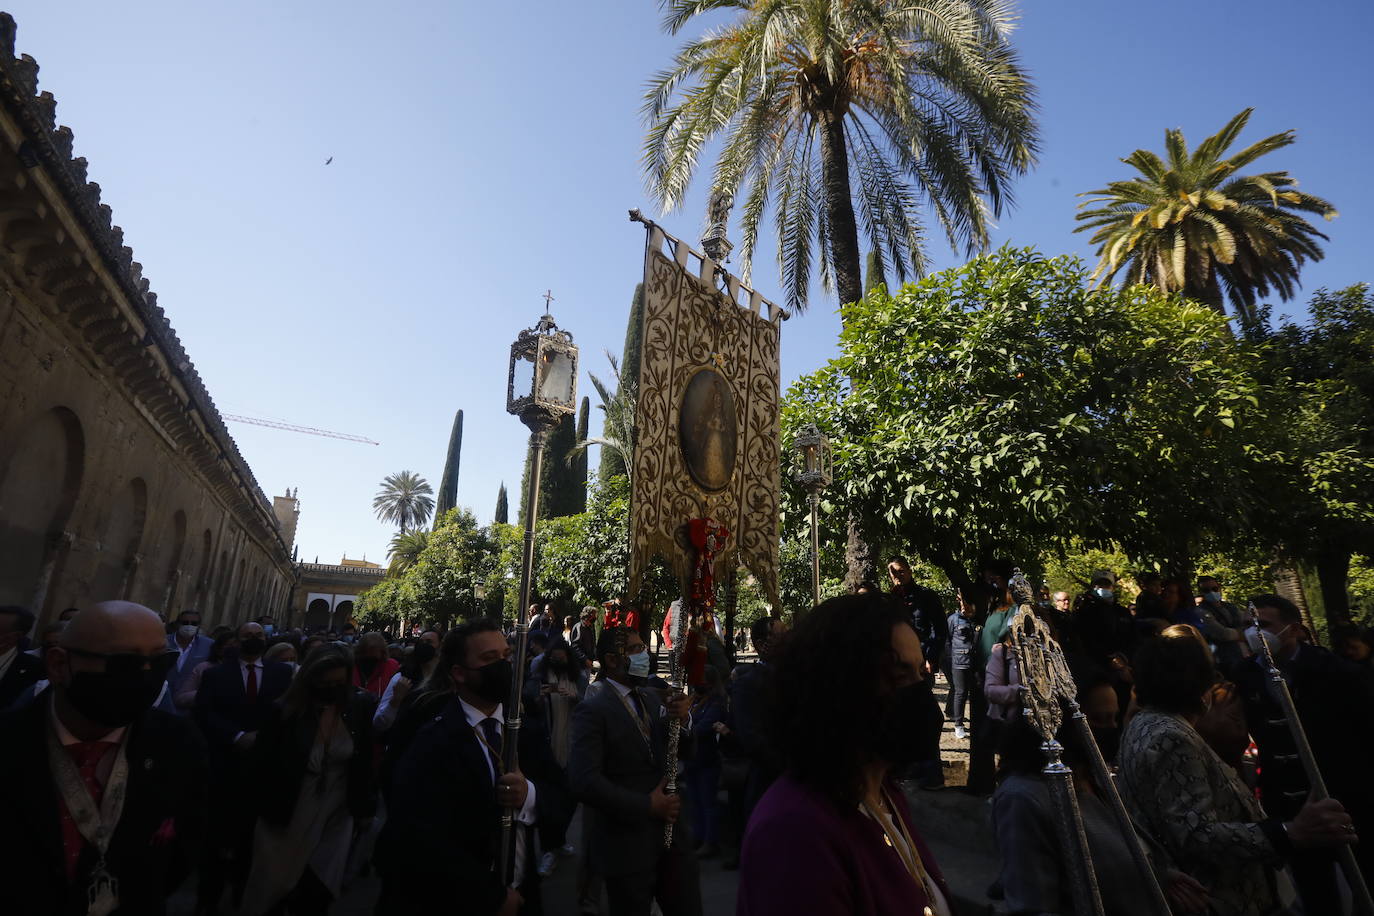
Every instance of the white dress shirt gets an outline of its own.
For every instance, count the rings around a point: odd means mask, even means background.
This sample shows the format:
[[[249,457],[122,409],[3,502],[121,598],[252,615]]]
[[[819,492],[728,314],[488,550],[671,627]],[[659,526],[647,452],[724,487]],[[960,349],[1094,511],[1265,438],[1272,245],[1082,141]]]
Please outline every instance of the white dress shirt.
[[[527,796],[524,804],[516,815],[516,822],[526,825],[536,825],[536,788],[533,782],[527,780]],[[517,887],[521,885],[525,873],[526,853],[526,831],[516,831],[516,842],[514,876],[513,886]],[[476,733],[480,733],[480,723],[489,717],[481,711],[459,698],[466,720]],[[482,742],[477,741],[487,762],[489,772],[494,787],[498,774],[491,758]],[[504,737],[503,705],[498,705],[489,718],[495,719],[498,724],[498,734]],[[499,753],[499,749],[492,750]]]

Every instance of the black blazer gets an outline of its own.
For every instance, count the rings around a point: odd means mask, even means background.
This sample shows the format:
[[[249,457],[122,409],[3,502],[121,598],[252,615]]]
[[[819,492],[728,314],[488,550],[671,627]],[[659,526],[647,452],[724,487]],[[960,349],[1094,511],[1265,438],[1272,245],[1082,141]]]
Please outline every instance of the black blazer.
[[[34,684],[44,676],[45,665],[41,659],[23,652],[17,652],[15,657],[3,678],[0,678],[0,711],[8,709],[28,687]]]
[[[120,883],[120,915],[137,916],[164,914],[166,898],[177,889],[197,861],[204,832],[207,773],[206,748],[193,725],[174,715],[149,709],[131,725],[127,749],[129,782],[124,809],[107,854],[107,866]],[[0,785],[6,786],[4,828],[0,833],[0,904],[5,913],[59,916],[86,912],[86,885],[97,854],[88,846],[82,853],[74,883],[66,879],[57,789],[49,768],[46,745],[51,698],[40,696],[38,701],[0,717]]]
[[[254,785],[261,790],[258,796],[258,814],[265,822],[284,827],[290,820],[299,796],[318,726],[319,714],[310,714],[294,720],[287,720],[278,702],[268,710],[251,753],[249,766],[254,775]],[[353,742],[353,753],[349,763],[347,793],[349,812],[355,818],[371,818],[376,813],[376,784],[371,723],[378,699],[368,691],[350,687],[352,693],[342,715]]]
[[[254,700],[250,703],[246,697],[241,668],[238,660],[228,660],[205,670],[196,696],[195,717],[209,743],[213,755],[220,756],[229,753],[238,732],[258,732],[273,709],[276,700],[284,694],[291,681],[292,671],[286,664],[278,662],[263,662],[262,679]]]
[[[374,861],[383,880],[383,894],[375,912],[381,916],[443,915],[479,916],[498,912],[507,892],[496,868],[500,813],[484,752],[455,696],[442,713],[418,732],[397,764],[388,801],[387,818],[378,841]],[[572,804],[563,775],[543,737],[523,726],[519,735],[520,769],[536,789],[536,810],[539,821],[570,817]],[[527,859],[521,891],[528,903],[538,887],[533,830],[526,833]]]
[[[574,710],[568,779],[578,801],[584,802],[588,841],[587,856],[594,870],[606,876],[620,876],[654,870],[663,847],[664,822],[650,815],[649,795],[664,777],[668,727],[659,697],[652,691],[640,688],[650,722],[651,748],[645,741],[635,721],[610,682],[600,682]],[[691,850],[685,806],[674,829],[674,847]],[[684,722],[679,741],[680,760],[690,756],[691,736]]]

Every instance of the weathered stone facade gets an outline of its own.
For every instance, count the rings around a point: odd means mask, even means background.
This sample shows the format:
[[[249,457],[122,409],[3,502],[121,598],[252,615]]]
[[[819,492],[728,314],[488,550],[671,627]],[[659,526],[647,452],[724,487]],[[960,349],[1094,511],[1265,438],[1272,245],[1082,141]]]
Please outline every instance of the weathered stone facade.
[[[207,624],[236,621],[287,607],[294,576],[288,540],[165,315],[94,183],[86,182],[86,160],[72,157],[73,132],[55,124],[55,99],[37,91],[38,66],[30,56],[14,56],[15,22],[0,13],[0,604],[24,604],[46,621],[66,607],[101,599],[128,598],[173,615],[186,606],[202,609]]]

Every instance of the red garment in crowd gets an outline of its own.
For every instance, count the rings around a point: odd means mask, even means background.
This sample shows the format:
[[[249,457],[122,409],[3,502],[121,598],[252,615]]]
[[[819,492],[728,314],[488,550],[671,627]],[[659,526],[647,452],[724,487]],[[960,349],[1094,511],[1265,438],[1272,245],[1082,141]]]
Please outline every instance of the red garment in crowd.
[[[396,660],[388,657],[379,662],[364,683],[361,672],[355,664],[353,668],[352,677],[353,685],[359,687],[380,698],[394,675],[399,671],[400,663]]]

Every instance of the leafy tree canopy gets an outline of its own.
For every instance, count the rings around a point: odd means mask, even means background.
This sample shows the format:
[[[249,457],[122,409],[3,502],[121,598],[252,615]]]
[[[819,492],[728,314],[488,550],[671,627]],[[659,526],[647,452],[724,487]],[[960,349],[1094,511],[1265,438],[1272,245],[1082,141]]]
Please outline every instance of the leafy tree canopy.
[[[1147,286],[1093,290],[1078,259],[1046,257],[1030,249],[1004,249],[910,285],[892,297],[879,291],[844,309],[840,358],[797,382],[787,393],[783,415],[785,437],[808,420],[823,426],[836,450],[837,480],[828,495],[851,511],[874,522],[883,538],[907,543],[959,585],[988,556],[1030,557],[1075,543],[1104,548],[1118,544],[1131,555],[1185,566],[1198,549],[1199,531],[1244,521],[1250,507],[1250,425],[1260,420],[1255,358],[1233,344],[1222,317],[1202,306]]]

